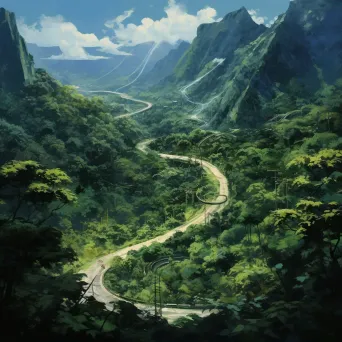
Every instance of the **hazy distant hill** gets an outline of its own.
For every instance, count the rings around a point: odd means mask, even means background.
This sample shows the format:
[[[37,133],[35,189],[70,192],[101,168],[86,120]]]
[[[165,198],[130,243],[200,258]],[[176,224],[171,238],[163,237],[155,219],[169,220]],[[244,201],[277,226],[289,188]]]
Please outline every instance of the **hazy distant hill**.
[[[125,56],[116,56],[99,52],[94,48],[85,49],[92,55],[99,55],[109,57],[108,59],[76,61],[70,60],[62,60],[48,59],[49,57],[62,54],[59,47],[39,47],[34,44],[28,44],[28,49],[33,56],[37,67],[43,68],[50,72],[53,76],[65,83],[78,83],[85,80],[91,82],[106,74],[112,70],[124,60]],[[153,43],[147,43],[123,49],[127,52],[131,52],[132,56],[127,57],[120,67],[107,77],[101,80],[105,83],[110,83],[121,77],[129,76],[142,62],[153,45]],[[146,67],[145,72],[151,70],[156,63],[161,59],[165,57],[174,46],[167,43],[163,43],[156,49]]]
[[[157,83],[168,76],[172,74],[174,69],[181,58],[189,48],[191,45],[189,42],[182,41],[179,46],[173,49],[163,58],[158,61],[151,70],[142,77],[139,83],[145,86],[152,85]]]

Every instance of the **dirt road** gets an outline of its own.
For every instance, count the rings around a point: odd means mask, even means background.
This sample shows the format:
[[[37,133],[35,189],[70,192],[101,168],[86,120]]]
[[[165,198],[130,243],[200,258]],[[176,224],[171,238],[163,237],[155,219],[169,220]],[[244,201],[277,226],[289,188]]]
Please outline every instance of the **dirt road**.
[[[116,119],[127,117],[131,117],[132,116],[146,111],[153,107],[153,104],[149,102],[137,99],[134,98],[127,94],[118,92],[108,91],[102,90],[98,90],[100,91],[86,91],[84,92],[91,93],[102,93],[118,95],[123,99],[129,100],[134,102],[141,103],[146,105],[146,107],[141,109],[134,112],[129,113],[120,115],[119,116],[115,116],[115,120]]]
[[[163,243],[176,233],[186,231],[191,225],[204,223],[206,214],[213,214],[222,210],[226,204],[222,205],[207,205],[204,212],[199,214],[189,221],[182,225],[160,236],[138,244],[125,248],[102,257],[96,260],[86,269],[80,272],[87,274],[87,282],[90,283],[95,277],[95,280],[91,289],[89,289],[89,295],[93,295],[98,301],[106,304],[109,309],[111,308],[110,302],[116,301],[120,299],[105,288],[103,284],[103,277],[106,270],[110,267],[110,263],[114,256],[125,258],[130,251],[136,251],[145,246],[151,246],[154,242]],[[206,161],[202,161],[198,159],[185,156],[172,155],[168,154],[158,154],[161,158],[187,161],[191,160],[201,165],[207,172],[211,173],[219,181],[219,190],[220,196],[218,196],[216,201],[218,202],[223,199],[221,195],[229,197],[227,178],[223,175],[217,167]],[[194,313],[202,317],[210,314],[208,311],[202,312],[202,310],[191,309],[163,308],[163,317],[167,318],[169,322],[171,322],[180,317]],[[147,140],[137,144],[137,149],[145,153],[147,153],[148,144],[153,140]],[[138,304],[134,304],[140,309],[151,311],[153,312],[154,308],[148,305]]]

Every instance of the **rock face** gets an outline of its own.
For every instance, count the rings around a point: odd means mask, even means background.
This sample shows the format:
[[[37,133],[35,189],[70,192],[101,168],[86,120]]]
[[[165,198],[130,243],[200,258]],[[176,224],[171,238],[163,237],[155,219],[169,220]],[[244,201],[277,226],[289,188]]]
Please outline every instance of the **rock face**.
[[[253,41],[266,30],[265,26],[256,24],[251,18],[246,8],[242,7],[240,10],[230,13],[224,17],[222,21],[209,24],[203,24],[198,27],[197,35],[186,54],[180,60],[175,70],[175,78],[178,80],[186,80],[191,81],[204,69],[206,65],[216,58],[224,58],[228,64],[234,56],[234,51]]]
[[[222,97],[216,108],[216,114],[213,118],[211,124],[215,127],[223,127],[233,125],[254,127],[268,119],[267,117],[270,113],[265,112],[265,106],[282,93],[286,93],[288,87],[294,79],[305,85],[313,92],[319,89],[320,84],[314,64],[308,48],[302,28],[297,22],[289,21],[284,14],[277,22],[254,41],[243,48],[236,51],[234,58],[223,74],[224,82],[221,86],[223,93]]]
[[[289,9],[286,15],[286,23],[295,23],[300,26],[303,32],[305,43],[314,62],[322,71],[322,75],[325,81],[329,83],[333,82],[342,75],[342,1],[338,0],[297,0],[290,3]]]
[[[253,21],[245,8],[228,14],[221,22],[201,25],[198,29],[198,34],[191,46],[179,61],[172,75],[167,81],[178,86],[189,84],[200,76],[207,75],[187,89],[187,94],[193,102],[210,103],[207,108],[210,113],[210,124],[214,129],[235,126],[257,126],[274,115],[274,109],[270,104],[283,97],[290,98],[293,103],[314,97],[317,91],[321,92],[326,87],[334,84],[342,78],[342,0],[295,0],[290,2],[288,11],[279,17],[275,24],[268,28]],[[207,74],[216,65],[212,62],[216,59],[226,59],[223,63]]]
[[[33,57],[28,53],[24,39],[20,35],[17,28],[15,16],[13,13],[7,11],[3,8],[0,8],[0,87],[8,91],[18,91],[26,83],[30,83],[33,81],[35,72],[34,69]]]
[[[282,95],[286,95],[293,98],[308,98],[328,85],[334,84],[342,75],[342,3],[338,0],[296,0],[291,2],[288,11],[278,19],[274,25],[246,47],[235,52],[235,56],[225,73],[226,80],[223,89],[224,94],[216,110],[216,114],[212,121],[213,126],[222,128],[234,124],[241,126],[255,126],[267,119],[268,114],[266,106],[272,101]]]

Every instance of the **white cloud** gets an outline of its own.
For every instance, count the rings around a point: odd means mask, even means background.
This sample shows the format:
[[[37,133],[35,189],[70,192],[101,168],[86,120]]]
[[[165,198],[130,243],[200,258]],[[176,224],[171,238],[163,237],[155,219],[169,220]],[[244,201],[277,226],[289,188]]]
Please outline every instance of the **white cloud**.
[[[251,17],[254,21],[255,22],[260,25],[260,24],[264,24],[268,17],[264,16],[259,16],[259,9],[250,9],[252,10],[248,10],[248,14],[249,13]]]
[[[109,59],[109,57],[91,55],[86,52],[83,48],[74,48],[70,49],[69,46],[66,50],[65,47],[66,46],[68,45],[66,43],[64,47],[63,49],[63,53],[60,55],[53,55],[50,57],[46,58],[42,58],[42,59],[55,60],[92,60]],[[60,43],[63,45],[63,42]]]
[[[119,25],[124,21],[130,17],[134,13],[134,9],[133,9],[125,11],[122,15],[121,15],[111,20],[109,20],[105,22],[105,26],[108,28],[113,28],[117,25]]]
[[[92,60],[108,58],[108,57],[89,55],[84,48],[97,47],[100,52],[116,55],[127,55],[127,53],[119,50],[120,45],[114,43],[107,37],[100,39],[94,34],[86,34],[79,32],[77,28],[73,23],[64,21],[63,16],[48,17],[50,16],[42,16],[39,21],[39,23],[35,23],[32,25],[27,25],[22,18],[18,22],[18,27],[21,34],[28,43],[34,43],[41,47],[52,47],[59,46],[62,52],[62,54],[58,56],[52,56],[51,59],[72,60]]]
[[[189,14],[183,6],[179,4],[174,0],[169,0],[168,6],[165,9],[166,16],[157,21],[150,18],[143,18],[140,25],[130,24],[124,25],[123,21],[119,22],[117,21],[113,26],[115,37],[120,44],[133,46],[139,44],[149,42],[153,42],[157,43],[166,42],[173,44],[180,40],[191,42],[196,36],[198,25],[205,23],[211,23],[217,21],[216,17],[217,13],[215,9],[210,7],[207,7],[199,11],[194,15]],[[121,17],[123,18],[129,14],[127,10]],[[112,24],[113,20],[109,23]]]

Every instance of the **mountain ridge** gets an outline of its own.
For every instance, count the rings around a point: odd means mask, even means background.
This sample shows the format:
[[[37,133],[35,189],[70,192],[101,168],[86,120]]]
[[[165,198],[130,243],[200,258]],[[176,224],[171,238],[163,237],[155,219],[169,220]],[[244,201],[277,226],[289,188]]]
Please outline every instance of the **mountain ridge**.
[[[210,127],[221,129],[233,126],[257,126],[278,114],[277,103],[286,97],[292,103],[286,110],[295,110],[298,102],[306,101],[317,92],[322,91],[342,77],[342,3],[336,0],[321,1],[296,0],[290,3],[289,9],[269,28],[255,24],[245,7],[227,14],[221,22],[201,25],[198,29],[198,34],[188,50],[179,61],[172,76],[163,82],[178,87],[188,84],[213,66],[211,62],[218,58],[226,58],[222,64],[190,88],[191,98],[194,102],[207,101],[211,103],[208,112],[215,113],[208,118]],[[214,94],[216,99],[212,101]]]
[[[192,43],[190,48],[185,55],[181,58],[174,71],[174,77],[177,81],[181,79],[192,80],[196,76],[204,66],[215,58],[226,58],[228,62],[233,56],[235,49],[253,40],[266,30],[265,26],[256,24],[250,16],[246,8],[242,7],[241,9],[227,14],[222,21],[209,24],[203,24],[198,27],[197,36]],[[197,60],[198,54],[201,57]]]

